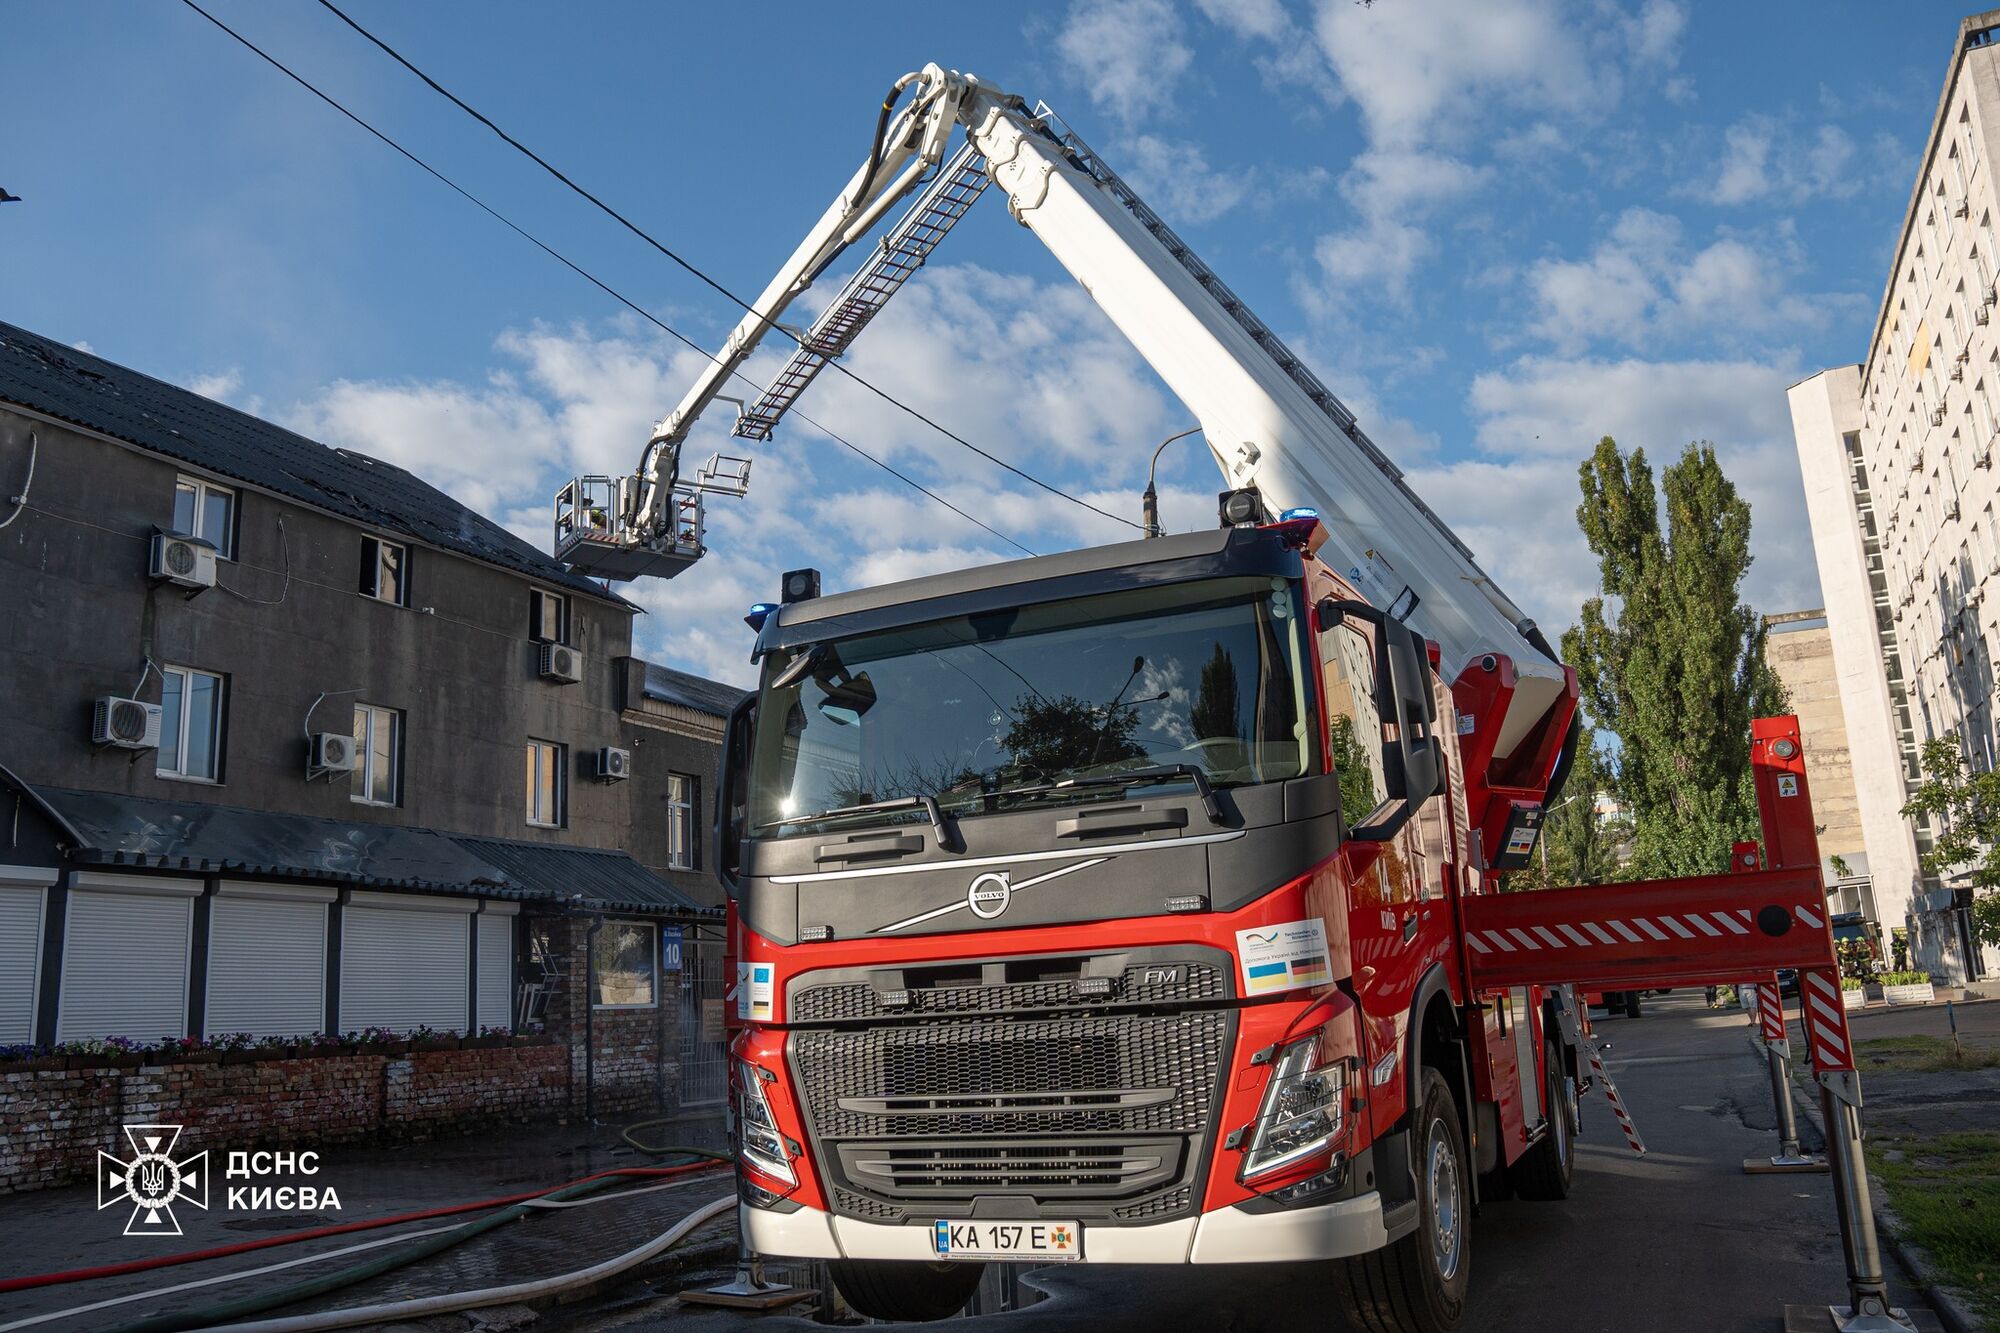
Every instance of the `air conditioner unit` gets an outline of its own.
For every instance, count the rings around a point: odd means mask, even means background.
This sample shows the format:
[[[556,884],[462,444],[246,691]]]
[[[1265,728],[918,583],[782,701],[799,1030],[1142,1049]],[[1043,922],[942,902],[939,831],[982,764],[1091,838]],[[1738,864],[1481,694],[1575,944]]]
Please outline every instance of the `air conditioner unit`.
[[[1984,325],[1988,323],[1990,318],[1991,295],[1975,309],[1974,317],[1977,324]]]
[[[1966,354],[1962,353],[1949,371],[1949,378],[1954,381],[1962,381],[1965,371]]]
[[[1930,423],[1933,427],[1942,425],[1945,414],[1945,408],[1941,402],[1932,408],[1929,417]]]
[[[150,553],[150,577],[193,588],[213,587],[217,580],[217,555],[213,547],[196,539],[168,533],[154,533]]]
[[[102,696],[96,701],[93,713],[92,734],[94,743],[135,750],[156,749],[160,741],[163,711],[160,705],[114,696]]]
[[[542,678],[562,683],[575,683],[581,680],[582,656],[579,650],[565,645],[551,643],[542,645],[540,653],[539,673]]]
[[[309,768],[315,773],[353,772],[355,765],[355,743],[352,735],[335,732],[311,734]]]
[[[631,752],[618,747],[606,746],[597,750],[595,774],[598,778],[605,781],[622,781],[631,777]]]
[[[1967,217],[1969,212],[1969,201],[1967,197],[1961,196],[1951,200],[1951,210],[1953,215],[1957,217]]]

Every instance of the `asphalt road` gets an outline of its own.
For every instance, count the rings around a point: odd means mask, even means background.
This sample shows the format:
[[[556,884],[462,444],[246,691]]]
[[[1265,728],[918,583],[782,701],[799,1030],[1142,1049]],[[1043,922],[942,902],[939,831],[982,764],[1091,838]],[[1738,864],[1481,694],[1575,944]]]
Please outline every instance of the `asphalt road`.
[[[1739,1010],[1707,1012],[1697,990],[1649,1000],[1641,1020],[1611,1019],[1598,1023],[1616,1081],[1650,1150],[1642,1159],[1629,1152],[1601,1096],[1586,1099],[1575,1189],[1566,1203],[1493,1202],[1483,1208],[1472,1233],[1472,1294],[1465,1327],[1488,1333],[1603,1330],[1607,1333],[1685,1333],[1689,1329],[1776,1333],[1786,1304],[1829,1303],[1845,1298],[1844,1271],[1828,1176],[1744,1175],[1742,1160],[1776,1151],[1768,1076],[1748,1043],[1748,1021]],[[1314,1291],[1325,1275],[1277,1267],[1243,1266],[1205,1269],[1086,1268],[1042,1270],[1028,1279],[1050,1291],[1050,1299],[1013,1313],[935,1323],[929,1328],[990,1333],[1091,1329],[1093,1333],[1149,1333],[1193,1327],[1242,1333],[1336,1327],[1331,1314],[1314,1307]],[[592,1326],[708,1333],[743,1327],[741,1316],[654,1307]],[[762,1328],[811,1329],[806,1321],[765,1316]],[[1898,1284],[1893,1295],[1904,1304],[1913,1294]]]

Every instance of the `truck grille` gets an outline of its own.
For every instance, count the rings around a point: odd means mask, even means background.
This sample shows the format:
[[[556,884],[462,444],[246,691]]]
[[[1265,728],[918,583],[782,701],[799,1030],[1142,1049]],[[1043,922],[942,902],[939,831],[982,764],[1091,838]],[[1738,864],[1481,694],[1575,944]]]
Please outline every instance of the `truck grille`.
[[[792,991],[788,1013],[794,1023],[846,1022],[899,1017],[1068,1011],[1092,1005],[1177,1005],[1229,999],[1229,982],[1220,968],[1196,961],[1168,966],[1134,966],[1119,977],[1109,998],[1083,1002],[1073,981],[1044,981],[909,989],[904,1006],[886,1006],[878,989],[865,981],[819,983]]]
[[[828,1030],[795,1030],[790,1036],[790,1058],[819,1160],[833,1177],[835,1207],[857,1216],[882,1217],[881,1204],[900,1205],[901,1216],[935,1216],[988,1194],[1103,1203],[1100,1209],[1067,1202],[1069,1216],[1169,1216],[1190,1206],[1230,1045],[1234,1016],[1224,1009],[1186,1013],[1093,1015],[1053,1019],[993,1018]]]

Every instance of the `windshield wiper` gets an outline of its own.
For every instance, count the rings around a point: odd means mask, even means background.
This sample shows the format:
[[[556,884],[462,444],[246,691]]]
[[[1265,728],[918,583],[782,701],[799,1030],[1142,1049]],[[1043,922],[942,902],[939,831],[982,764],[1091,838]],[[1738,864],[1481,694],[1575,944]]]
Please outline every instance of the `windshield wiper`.
[[[1196,789],[1203,809],[1211,823],[1218,826],[1224,824],[1224,817],[1206,773],[1198,767],[1182,763],[1177,763],[1101,774],[1074,776],[1044,786],[1014,789],[995,794],[1009,796],[1028,796],[1098,787],[1121,787],[1187,778]]]
[[[926,793],[882,801],[868,802],[834,808],[803,816],[789,816],[757,825],[760,830],[788,824],[805,824],[838,817],[870,813],[881,813],[921,808],[927,816],[938,846],[947,851],[962,850],[955,833],[948,823],[935,797]]]

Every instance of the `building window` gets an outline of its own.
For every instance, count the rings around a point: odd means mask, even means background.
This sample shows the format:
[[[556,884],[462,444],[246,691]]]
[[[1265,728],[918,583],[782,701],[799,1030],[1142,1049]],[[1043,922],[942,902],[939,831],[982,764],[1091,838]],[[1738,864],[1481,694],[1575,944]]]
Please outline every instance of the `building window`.
[[[529,824],[547,827],[562,827],[564,823],[564,758],[566,747],[558,743],[530,740],[526,746],[525,769],[526,790],[525,817]]]
[[[352,774],[350,796],[353,801],[389,806],[398,805],[400,798],[401,715],[398,710],[358,703],[354,710],[355,767]]]
[[[190,668],[170,666],[162,670],[163,685],[161,742],[157,757],[159,776],[212,782],[219,781],[225,686],[223,676]]]
[[[653,1006],[655,993],[656,927],[650,922],[622,920],[605,920],[596,932],[592,944],[591,957],[595,983],[594,1004],[600,1008],[644,1008]]]
[[[529,632],[531,639],[538,642],[564,644],[569,643],[569,606],[567,597],[537,589],[531,589],[529,596]]]
[[[233,490],[199,479],[181,476],[176,481],[172,528],[174,532],[207,541],[223,559],[233,558],[233,542],[236,496]]]
[[[373,537],[363,537],[361,543],[359,590],[363,595],[401,606],[409,606],[408,549],[401,544]]]
[[[667,863],[670,868],[688,870],[697,869],[696,820],[699,803],[697,778],[671,772],[668,776],[667,805]]]

